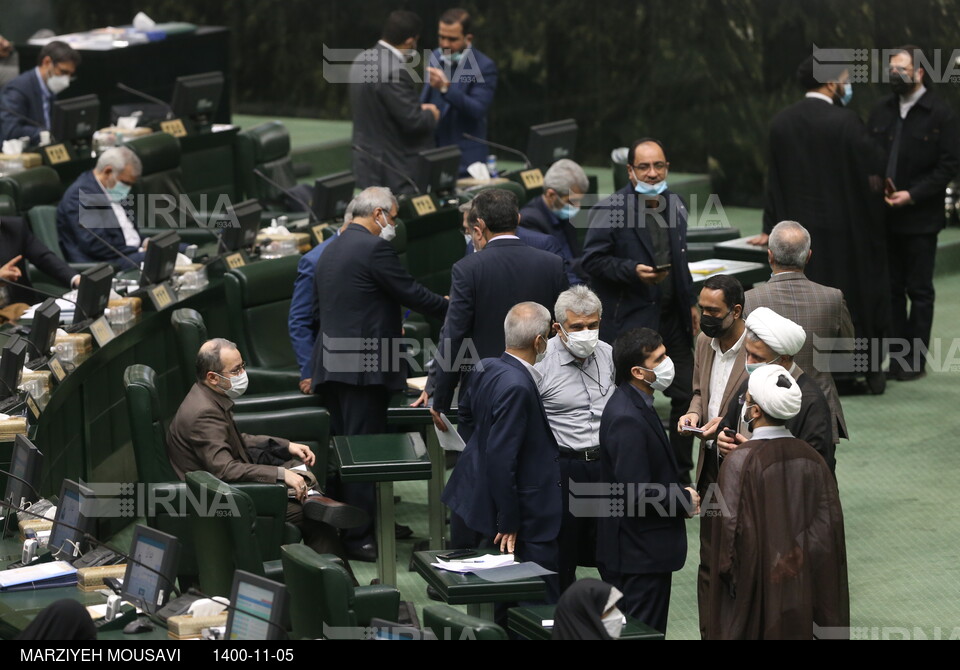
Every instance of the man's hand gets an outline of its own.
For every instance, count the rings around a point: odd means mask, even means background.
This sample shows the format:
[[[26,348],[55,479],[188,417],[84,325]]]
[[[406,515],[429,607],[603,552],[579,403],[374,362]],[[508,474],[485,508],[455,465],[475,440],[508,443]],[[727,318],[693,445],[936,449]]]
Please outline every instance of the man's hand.
[[[444,422],[441,413],[431,407],[430,411],[434,424],[439,431],[443,432],[447,432],[448,428]]]
[[[298,501],[303,501],[307,494],[307,487],[304,478],[294,470],[284,469],[284,482],[289,489],[293,490]]]
[[[685,426],[698,427],[699,423],[699,416],[693,412],[682,416],[679,418],[677,426],[677,431],[682,435],[692,434],[686,432],[684,428]]]
[[[646,284],[653,285],[657,284],[664,280],[669,275],[669,270],[666,269],[658,272],[653,267],[642,264],[637,264],[635,270],[638,278]]]
[[[700,328],[700,313],[698,307],[695,305],[691,307],[692,332],[695,339]]]
[[[740,445],[748,440],[741,434],[737,433],[732,437],[726,430],[720,433],[717,438],[717,445],[721,456],[726,457]]]
[[[78,288],[80,283],[81,278],[81,274],[77,274],[72,277],[71,282],[70,281],[71,288]]]
[[[906,206],[914,203],[909,191],[903,190],[899,191],[896,191],[890,195],[885,197],[884,199],[888,206],[896,208]]]
[[[6,58],[11,55],[13,49],[13,45],[6,39],[0,35],[0,58]]]
[[[699,495],[696,490],[692,487],[686,487],[685,490],[689,492],[693,509],[690,515],[691,519],[694,516],[700,516],[700,505],[701,499]]]
[[[717,429],[722,420],[722,417],[715,417],[703,425],[703,431],[700,435],[701,440],[711,440],[716,438]]]
[[[498,533],[494,540],[494,544],[499,546],[501,553],[506,553],[510,554],[514,553],[517,535],[517,533]]]
[[[410,404],[410,407],[416,407],[427,406],[430,397],[424,389],[416,400]]]
[[[22,259],[22,255],[18,255],[9,261],[0,268],[0,279],[13,282],[19,280],[21,276],[21,270],[15,265]]]
[[[747,240],[748,244],[756,246],[764,246],[768,244],[769,236],[767,233],[762,233]]]
[[[307,395],[312,394],[312,378],[308,378],[306,379],[302,379],[299,383],[299,389],[302,393]]]
[[[440,90],[449,85],[450,83],[442,69],[432,67],[428,67],[429,85],[435,89]]]
[[[316,462],[316,458],[313,452],[307,445],[291,442],[289,446],[289,453],[309,467],[313,466]]]
[[[435,121],[439,121],[440,116],[440,112],[437,106],[431,103],[422,103],[420,109],[430,111],[433,116]]]

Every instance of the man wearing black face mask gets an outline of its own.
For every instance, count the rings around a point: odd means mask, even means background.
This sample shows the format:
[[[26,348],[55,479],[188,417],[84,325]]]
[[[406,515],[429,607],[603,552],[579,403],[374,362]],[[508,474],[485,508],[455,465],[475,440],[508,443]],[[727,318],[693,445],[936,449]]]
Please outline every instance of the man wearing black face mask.
[[[677,430],[682,434],[689,434],[688,427],[700,427],[712,433],[737,397],[737,391],[747,378],[746,368],[745,327],[743,318],[744,292],[739,280],[729,275],[716,275],[705,281],[698,300],[701,332],[696,342],[693,382],[693,398],[687,413],[679,419]],[[700,523],[700,561],[698,573],[698,605],[700,616],[701,634],[705,636],[706,628],[710,570],[708,560],[715,516],[703,516]],[[702,439],[697,467],[696,488],[702,497],[707,495],[709,486],[716,483],[719,471],[719,456],[714,439]]]
[[[895,50],[889,61],[890,86],[894,94],[880,100],[871,113],[868,128],[887,154],[885,176],[888,180],[885,201],[890,271],[891,337],[903,340],[898,347],[890,346],[890,377],[903,381],[923,376],[932,327],[935,297],[933,279],[938,233],[945,225],[943,204],[946,186],[960,169],[960,134],[956,116],[948,105],[933,92],[930,77],[923,66],[927,61],[917,47],[907,46]],[[907,296],[910,300],[909,317],[907,313]]]

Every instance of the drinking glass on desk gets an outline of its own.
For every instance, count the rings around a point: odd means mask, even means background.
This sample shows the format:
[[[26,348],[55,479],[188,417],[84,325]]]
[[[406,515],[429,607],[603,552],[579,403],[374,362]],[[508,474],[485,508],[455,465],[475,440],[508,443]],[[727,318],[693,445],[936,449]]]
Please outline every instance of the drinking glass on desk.
[[[56,353],[61,362],[70,364],[74,364],[77,356],[77,350],[76,343],[71,340],[56,342]]]

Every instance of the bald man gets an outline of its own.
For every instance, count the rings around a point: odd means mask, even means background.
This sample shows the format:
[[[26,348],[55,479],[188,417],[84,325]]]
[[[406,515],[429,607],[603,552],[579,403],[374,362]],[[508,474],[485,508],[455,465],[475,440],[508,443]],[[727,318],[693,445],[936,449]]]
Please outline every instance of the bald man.
[[[769,364],[758,368],[750,377],[743,410],[744,420],[753,427],[753,439],[740,445],[722,464],[719,477],[720,517],[713,530],[707,639],[806,639],[848,636],[849,603],[843,519],[836,483],[822,458],[805,442],[796,438],[784,425],[800,413],[804,396],[796,380],[781,365]]]

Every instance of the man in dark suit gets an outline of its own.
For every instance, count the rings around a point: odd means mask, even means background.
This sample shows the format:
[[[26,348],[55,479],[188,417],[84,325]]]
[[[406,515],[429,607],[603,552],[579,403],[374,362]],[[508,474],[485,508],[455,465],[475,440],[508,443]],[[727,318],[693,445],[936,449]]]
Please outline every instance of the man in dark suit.
[[[498,188],[480,192],[474,200],[468,223],[476,221],[471,230],[474,245],[479,251],[458,261],[452,268],[450,307],[440,335],[440,341],[431,373],[433,404],[431,409],[438,427],[444,426],[439,415],[450,411],[455,388],[461,380],[461,366],[453,363],[475,363],[481,359],[499,355],[504,346],[502,323],[509,309],[518,302],[528,301],[552,305],[568,284],[560,257],[528,246],[515,235],[519,219],[516,197],[511,193]],[[466,440],[469,436],[469,425],[461,421],[460,432]],[[461,383],[460,402],[466,397],[467,374]],[[420,403],[425,402],[427,397],[421,396]],[[473,358],[468,361],[462,354]]]
[[[886,241],[882,226],[882,203],[879,185],[883,164],[881,153],[857,114],[844,106],[850,84],[847,66],[816,62],[812,55],[799,66],[797,75],[806,97],[776,114],[770,125],[767,188],[762,234],[750,240],[757,245],[766,244],[773,226],[781,220],[799,221],[809,230],[813,245],[817,249],[806,268],[806,275],[814,282],[840,289],[848,302],[857,337],[878,345],[887,325],[889,309]],[[883,371],[870,369],[865,376],[869,389],[878,394],[885,390]]]
[[[579,213],[582,200],[589,187],[588,177],[579,165],[570,159],[559,159],[544,174],[543,193],[529,201],[521,210],[521,229],[527,229],[552,236],[561,247],[561,254],[572,270],[571,277],[571,284],[584,283],[588,276],[580,267],[582,251],[577,229],[571,221]]]
[[[606,318],[602,321],[600,337],[609,344],[620,334],[632,328],[645,327],[659,332],[677,371],[676,379],[668,394],[671,399],[670,425],[675,425],[688,408],[692,397],[693,353],[693,335],[699,329],[699,316],[686,254],[687,210],[680,197],[668,190],[666,181],[669,167],[662,144],[655,139],[645,138],[633,142],[629,150],[627,170],[630,183],[591,209],[582,263],[591,278],[591,285],[603,302]],[[692,466],[692,438],[672,431],[670,437],[685,482],[689,482]]]
[[[129,192],[142,173],[142,164],[134,152],[126,147],[114,147],[101,154],[93,170],[82,173],[66,191],[57,208],[57,228],[61,248],[67,262],[109,262],[124,271],[138,266],[143,257],[144,241],[137,230],[131,211],[123,206],[130,203]]]
[[[748,374],[766,365],[775,364],[783,366],[796,381],[802,393],[802,404],[800,410],[785,424],[791,433],[808,444],[823,457],[831,472],[835,472],[836,463],[835,454],[836,450],[832,438],[833,417],[825,397],[816,382],[795,363],[794,358],[807,337],[801,326],[766,307],[759,307],[752,311],[746,322],[747,331],[744,346],[747,352],[746,365]],[[749,376],[740,388],[737,402],[731,402],[728,412],[718,429],[731,428],[736,434],[721,432],[717,434],[717,443],[720,455],[724,458],[746,440],[753,427],[743,416],[743,404],[749,381]]]
[[[487,114],[493,100],[497,82],[497,70],[493,61],[473,46],[472,22],[470,14],[463,9],[455,8],[442,13],[439,21],[438,38],[440,47],[431,53],[427,69],[427,78],[420,96],[421,103],[434,104],[441,114],[434,134],[437,147],[456,145],[461,149],[460,176],[467,176],[466,167],[475,162],[486,163],[487,145],[463,138],[464,132],[484,140],[487,136]]]
[[[58,94],[68,87],[80,64],[80,54],[64,42],[52,41],[41,49],[36,67],[22,73],[5,85],[0,93],[0,119],[0,140],[29,137],[32,144],[39,144],[41,129],[51,129],[52,106]]]
[[[514,553],[518,561],[533,561],[550,570],[558,570],[558,537],[562,513],[559,459],[559,450],[543,407],[537,384],[540,375],[533,364],[546,350],[551,324],[550,312],[540,304],[526,302],[514,305],[502,324],[506,349],[499,358],[488,358],[481,361],[481,369],[474,373],[473,391],[466,405],[462,400],[460,407],[472,415],[476,426],[443,492],[442,500],[475,534],[475,546],[491,540],[503,553]],[[559,596],[557,575],[545,577],[548,587],[547,602],[555,604]]]
[[[873,109],[868,124],[871,133],[884,149],[887,157],[886,176],[893,188],[886,195],[887,244],[890,275],[891,315],[891,337],[900,341],[888,348],[891,356],[890,376],[903,382],[923,376],[933,321],[935,293],[933,280],[938,234],[945,224],[944,201],[946,187],[960,169],[960,131],[956,115],[950,106],[933,92],[931,78],[921,63],[927,62],[918,47],[908,46],[895,51],[889,60],[892,95],[881,99]],[[911,302],[907,315],[907,297]]]
[[[672,380],[673,367],[659,335],[646,327],[625,332],[614,342],[613,355],[619,385],[603,411],[600,428],[601,481],[622,485],[622,499],[628,502],[621,513],[602,516],[598,521],[597,561],[602,579],[624,593],[620,606],[623,611],[659,631],[666,633],[672,573],[682,568],[686,558],[687,548],[684,520],[696,512],[700,500],[695,490],[682,484],[676,459],[653,406],[653,391],[667,388]]]
[[[374,47],[361,53],[350,70],[350,96],[353,120],[353,170],[358,188],[386,185],[395,193],[409,193],[413,190],[405,177],[416,174],[418,167],[418,152],[435,147],[433,135],[440,113],[435,104],[419,102],[405,52],[416,49],[423,22],[410,11],[396,10],[389,15],[380,40]]]
[[[247,387],[247,379],[241,354],[232,342],[218,338],[206,341],[198,351],[196,368],[197,382],[188,393],[170,424],[167,437],[167,454],[178,477],[183,480],[188,472],[203,470],[226,482],[254,482],[286,484],[292,497],[288,503],[287,520],[301,528],[305,543],[319,553],[334,553],[344,558],[344,552],[335,528],[348,528],[367,523],[367,514],[361,510],[307,491],[316,482],[311,473],[302,473],[291,468],[301,464],[312,466],[316,457],[308,446],[277,437],[241,433],[234,422],[232,411],[233,399],[241,396]]]
[[[26,274],[26,261],[30,262],[42,271],[65,287],[76,287],[79,283],[79,275],[54,253],[35,237],[29,227],[20,217],[4,217],[0,222],[0,277],[4,282],[0,287],[0,307],[13,303],[34,304],[43,300],[43,296],[29,290],[32,285]],[[5,285],[7,281],[21,286]]]
[[[769,236],[768,260],[772,273],[770,280],[747,291],[744,314],[748,316],[756,307],[766,307],[802,326],[807,335],[804,345],[794,356],[797,365],[818,384],[829,404],[832,416],[832,442],[836,445],[840,439],[849,437],[837,389],[831,371],[819,369],[814,360],[814,338],[838,339],[842,338],[852,342],[854,327],[841,290],[811,282],[804,274],[804,269],[812,253],[810,235],[798,222],[782,221],[775,226]],[[836,350],[840,347],[825,344],[824,351]]]
[[[441,319],[447,311],[447,301],[416,282],[404,268],[389,240],[395,235],[396,200],[388,188],[369,187],[355,197],[352,221],[320,257],[316,269],[315,284],[318,332],[312,356],[313,370],[311,377],[314,393],[322,392],[331,415],[333,432],[339,435],[386,433],[389,395],[406,387],[407,361],[394,340],[402,336],[402,306]],[[373,527],[370,523],[366,528],[352,530],[344,537],[351,554],[362,560],[376,560],[376,548],[373,541]],[[373,484],[344,484],[344,499],[372,513],[376,504]]]

